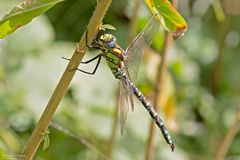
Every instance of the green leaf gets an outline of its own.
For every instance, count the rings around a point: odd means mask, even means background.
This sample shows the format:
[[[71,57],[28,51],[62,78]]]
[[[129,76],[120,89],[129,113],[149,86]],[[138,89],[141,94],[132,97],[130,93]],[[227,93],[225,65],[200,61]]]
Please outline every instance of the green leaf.
[[[50,144],[50,140],[49,136],[50,132],[47,130],[44,134],[43,132],[43,137],[42,138],[44,142],[43,145],[43,151],[44,151],[48,148]]]
[[[225,20],[226,16],[225,15],[220,1],[218,0],[212,0],[212,5],[216,16],[217,20],[221,22]]]
[[[43,151],[44,151],[48,148],[50,144],[50,140],[49,135],[45,135],[47,136],[44,136],[44,138]]]
[[[117,29],[112,25],[108,24],[103,24],[101,27],[104,29],[115,30]]]
[[[145,0],[146,3],[152,12],[153,14],[157,15],[156,17],[161,23],[167,31],[173,32],[173,36],[175,39],[180,37],[183,36],[183,35],[187,29],[187,24],[185,20],[183,18],[176,10],[171,4],[168,0]]]
[[[4,38],[7,35],[13,32],[17,29],[25,25],[31,21],[34,18],[45,12],[56,4],[64,0],[26,0],[21,4],[16,6],[8,13],[4,16],[0,22],[0,38]]]

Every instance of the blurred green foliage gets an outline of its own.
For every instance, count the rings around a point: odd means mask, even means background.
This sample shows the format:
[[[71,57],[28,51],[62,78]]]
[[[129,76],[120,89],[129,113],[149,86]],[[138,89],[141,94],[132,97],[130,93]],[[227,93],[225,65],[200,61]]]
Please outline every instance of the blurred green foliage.
[[[200,160],[214,159],[227,132],[236,118],[240,102],[240,78],[239,74],[240,62],[240,20],[240,2],[236,0],[220,0],[226,17],[224,21],[218,21],[210,1],[194,0],[179,1],[179,11],[188,22],[188,30],[183,38],[177,40],[169,50],[168,58],[169,84],[174,87],[165,87],[172,90],[175,103],[171,103],[177,113],[171,119],[175,125],[167,123],[176,145],[176,151],[172,153],[165,143],[159,131],[157,134],[156,159],[183,160],[189,159]],[[88,1],[80,0],[67,0],[51,9],[46,14],[35,19],[28,25],[17,31],[0,42],[0,159],[6,159],[6,156],[15,157],[20,154],[50,97],[68,62],[60,57],[70,57],[76,47],[76,43],[80,38],[92,14],[96,4],[95,0]],[[53,125],[49,127],[50,145],[44,152],[40,146],[35,158],[39,160],[48,159],[86,159],[90,160],[99,159],[106,159],[114,116],[114,112],[116,104],[118,82],[113,77],[104,60],[95,75],[91,76],[77,73],[71,85],[54,118],[54,122],[60,126]],[[150,118],[140,103],[136,102],[135,112],[129,113],[126,125],[126,131],[122,137],[117,130],[113,159],[144,159],[149,128]],[[117,31],[111,31],[118,39],[119,44],[125,48],[129,42],[128,32],[134,9],[137,1],[126,0],[122,1],[114,1],[103,22],[117,27]],[[156,85],[156,76],[160,54],[147,53],[140,70],[137,86],[151,99]],[[226,157],[227,160],[240,159],[240,134],[238,125],[238,129]],[[141,3],[137,13],[135,30],[140,31],[149,18],[150,14],[145,4]],[[19,1],[10,0],[6,1],[0,0],[0,13],[1,17]],[[163,47],[164,32],[161,32],[153,45],[158,51]],[[98,51],[89,51],[83,59],[88,59],[94,56]],[[80,65],[84,70],[93,70],[94,63],[86,66]],[[166,115],[164,119],[170,119]]]

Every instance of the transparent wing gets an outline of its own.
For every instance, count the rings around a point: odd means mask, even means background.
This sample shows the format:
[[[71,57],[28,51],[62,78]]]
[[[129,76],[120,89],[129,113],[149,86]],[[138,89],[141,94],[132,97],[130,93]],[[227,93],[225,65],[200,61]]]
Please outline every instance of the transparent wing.
[[[155,17],[155,14],[149,21],[143,30],[143,31],[138,34],[131,43],[126,50],[125,54],[126,58],[125,62],[129,72],[131,79],[131,80],[135,81],[136,80],[139,67],[141,61],[143,56],[145,47],[151,46],[150,45],[154,36],[157,32],[159,28],[159,23]]]
[[[121,131],[121,135],[122,135],[124,130],[126,118],[127,118],[127,114],[129,110],[129,106],[131,106],[133,112],[134,108],[134,105],[132,93],[131,89],[131,85],[130,85],[128,80],[128,76],[126,77],[122,77],[120,83],[120,102],[119,106],[120,110],[120,121]],[[126,68],[124,66],[120,68],[122,69],[122,71],[128,75]]]
[[[134,110],[134,105],[133,96],[133,92],[131,90],[131,84],[130,86],[129,81],[131,81],[130,75],[127,67],[126,66],[125,62],[123,60],[123,64],[121,68],[123,72],[124,70],[124,74],[125,72],[127,76],[127,79],[123,80],[125,81],[124,84],[126,85],[127,89],[127,95],[129,98],[130,105],[132,109],[133,112]]]
[[[126,87],[127,87],[122,80],[121,82],[120,80],[120,94],[119,107],[120,111],[119,109],[120,113],[120,125],[121,135],[123,135],[125,124],[127,116],[127,114],[129,110],[129,100],[128,95],[127,91],[128,92]]]

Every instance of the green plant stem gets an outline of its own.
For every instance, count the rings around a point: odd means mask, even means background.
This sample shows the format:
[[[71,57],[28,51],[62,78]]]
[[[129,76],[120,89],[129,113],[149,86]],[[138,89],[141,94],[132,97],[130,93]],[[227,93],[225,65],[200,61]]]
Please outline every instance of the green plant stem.
[[[80,63],[85,53],[86,48],[86,44],[85,39],[86,33],[84,33],[79,43],[78,43],[74,53],[60,80],[51,97],[38,123],[34,130],[25,147],[22,156],[21,160],[28,160],[32,159],[36,152],[42,140],[42,133],[45,133],[49,125],[58,106],[66,91],[76,71],[74,70]],[[102,23],[102,21],[112,1],[113,0],[100,0],[87,27],[88,33],[88,40],[90,43],[93,39],[95,34]]]
[[[226,155],[233,140],[237,131],[239,125],[240,119],[240,112],[238,112],[236,118],[236,119],[233,123],[231,127],[229,129],[217,153],[216,158],[215,160],[224,160]]]
[[[172,34],[166,32],[164,44],[162,51],[162,57],[158,72],[157,79],[157,87],[155,91],[155,96],[153,105],[156,112],[160,111],[158,110],[160,109],[156,106],[159,105],[161,101],[163,84],[164,76],[166,71],[167,65],[167,58],[168,50],[171,46],[173,41]],[[155,123],[153,122],[151,122],[149,134],[147,147],[145,159],[148,160],[152,160],[154,159],[156,144],[156,130]],[[173,0],[172,3],[172,4],[175,8],[177,5],[177,0]]]

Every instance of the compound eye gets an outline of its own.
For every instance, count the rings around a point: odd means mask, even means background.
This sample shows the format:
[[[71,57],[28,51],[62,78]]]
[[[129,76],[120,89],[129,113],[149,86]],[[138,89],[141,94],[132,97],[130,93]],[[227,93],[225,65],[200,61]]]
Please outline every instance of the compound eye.
[[[108,47],[111,48],[115,48],[116,44],[115,41],[111,41],[113,42],[108,43]]]

